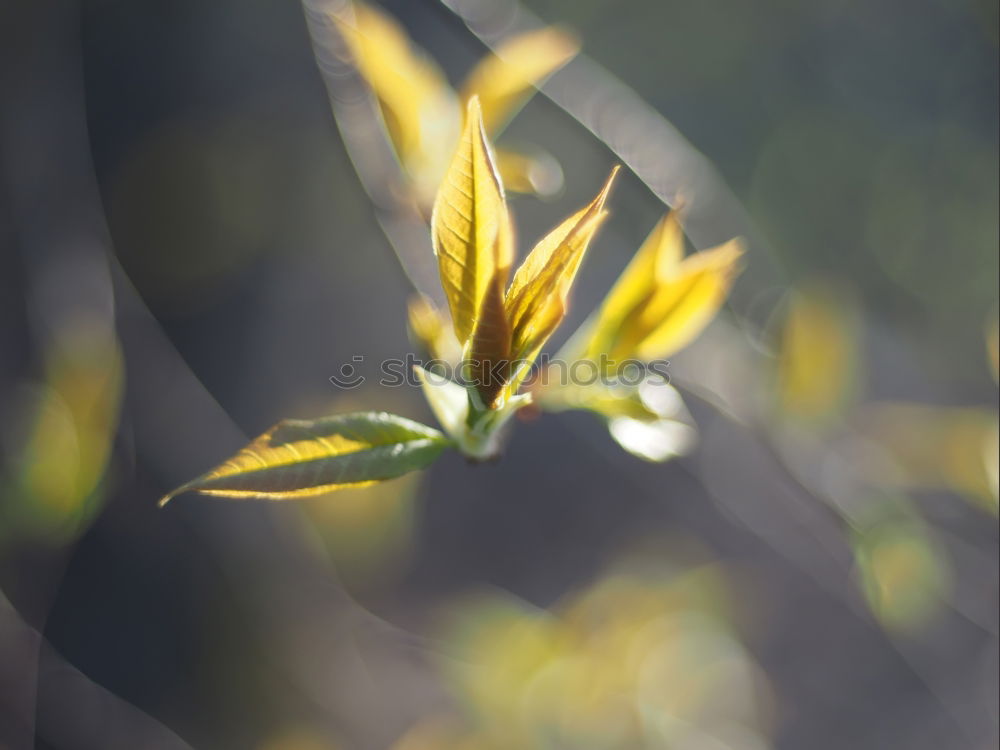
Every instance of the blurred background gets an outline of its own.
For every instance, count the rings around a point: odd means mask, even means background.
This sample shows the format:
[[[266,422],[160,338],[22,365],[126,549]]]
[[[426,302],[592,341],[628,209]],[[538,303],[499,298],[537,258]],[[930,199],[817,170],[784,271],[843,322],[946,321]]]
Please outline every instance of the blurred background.
[[[624,454],[592,415],[567,412],[520,425],[500,463],[472,467],[456,456],[397,481],[299,503],[230,502],[188,495],[159,510],[158,496],[221,461],[279,419],[374,407],[432,422],[417,390],[377,388],[377,362],[411,352],[405,321],[411,289],[384,230],[393,217],[361,188],[357,138],[343,137],[330,107],[344,111],[343,70],[316,63],[332,31],[320,2],[58,0],[4,3],[0,13],[0,740],[3,748],[197,748],[287,750],[476,748],[750,750],[983,749],[997,745],[997,605],[998,3],[994,0],[627,0],[527,0],[526,11],[575,31],[590,64],[606,71],[591,88],[566,86],[532,99],[501,139],[546,150],[561,164],[565,186],[549,199],[513,198],[521,247],[589,199],[613,163],[631,161],[611,202],[612,217],[588,254],[559,343],[593,309],[677,192],[689,199],[696,248],[745,234],[750,249],[729,308],[670,365],[700,435],[689,455],[661,464]],[[381,5],[457,84],[487,50],[462,20],[494,37],[529,17],[509,4],[387,0]],[[372,387],[340,391],[328,379],[359,354]],[[620,142],[601,134],[622,123],[637,123]],[[564,110],[589,113],[591,130]]]

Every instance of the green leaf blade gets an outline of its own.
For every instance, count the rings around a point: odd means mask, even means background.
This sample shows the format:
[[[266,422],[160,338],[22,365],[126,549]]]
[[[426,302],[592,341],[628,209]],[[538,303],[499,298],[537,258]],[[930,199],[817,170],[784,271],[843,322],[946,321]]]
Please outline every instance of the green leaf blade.
[[[241,498],[289,499],[317,495],[348,487],[358,487],[395,478],[412,471],[424,468],[434,461],[449,442],[440,432],[417,422],[383,412],[360,412],[308,421],[290,420],[280,422],[224,463],[163,497],[161,506],[180,493],[192,491],[214,496]]]

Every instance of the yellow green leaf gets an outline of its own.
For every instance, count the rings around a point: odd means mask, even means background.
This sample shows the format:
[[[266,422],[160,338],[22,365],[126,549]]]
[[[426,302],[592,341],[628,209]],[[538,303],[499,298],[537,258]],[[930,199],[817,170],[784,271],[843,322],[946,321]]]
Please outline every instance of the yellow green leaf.
[[[469,101],[466,122],[460,142],[435,200],[431,223],[433,248],[438,258],[440,275],[449,305],[456,334],[460,342],[466,343],[472,334],[485,295],[498,268],[502,268],[511,255],[509,234],[506,239],[503,233],[509,231],[509,222],[503,190],[484,131],[478,99],[474,97]]]
[[[672,278],[660,283],[644,304],[630,314],[623,323],[623,333],[615,349],[610,353],[613,358],[626,358],[633,355],[647,361],[666,357],[685,346],[699,334],[720,309],[739,270],[739,262],[743,252],[742,241],[735,239],[716,248],[698,253],[684,260]]]
[[[12,473],[19,491],[5,498],[6,506],[0,509],[0,536],[21,531],[46,537],[51,541],[67,539],[79,532],[100,508],[103,501],[102,484],[105,479],[118,426],[125,372],[120,344],[113,331],[82,316],[56,329],[44,353],[44,382],[31,390],[32,421],[21,441],[21,450]]]
[[[410,420],[383,412],[358,412],[310,421],[288,420],[280,422],[227,461],[200,477],[165,495],[160,502],[161,506],[180,493],[192,491],[221,497],[285,499],[312,496],[347,487],[357,487],[397,477],[431,464],[448,442],[440,432]]]
[[[379,101],[388,132],[400,159],[411,170],[432,169],[446,159],[459,123],[458,103],[442,72],[428,56],[413,46],[406,33],[393,18],[369,5],[356,1],[351,4],[354,14],[335,15],[334,19],[348,47],[358,71],[367,82]]]
[[[463,101],[478,95],[482,105],[484,123],[487,132],[495,136],[532,94],[536,85],[568,62],[579,50],[579,42],[574,36],[559,28],[549,27],[515,36],[501,44],[492,55],[485,57],[471,72],[462,87]]]
[[[641,304],[646,301],[656,288],[658,282],[666,281],[674,275],[683,257],[684,239],[678,211],[674,210],[662,218],[650,233],[606,297],[599,311],[587,349],[587,356],[595,360],[603,353],[610,352],[626,317]]]
[[[604,301],[592,324],[575,336],[571,343],[574,353],[594,361],[607,355],[609,368],[617,361],[637,357],[646,361],[665,357],[685,346],[699,334],[721,307],[739,270],[739,261],[743,253],[742,242],[737,238],[716,248],[685,257],[681,210],[675,208],[656,225]],[[586,344],[575,343],[582,338]]]
[[[618,170],[617,166],[611,173],[602,189],[592,202],[559,225],[538,243],[515,273],[505,303],[512,330],[512,356],[516,359],[532,359],[565,315],[568,293],[588,245],[606,216],[604,205]]]

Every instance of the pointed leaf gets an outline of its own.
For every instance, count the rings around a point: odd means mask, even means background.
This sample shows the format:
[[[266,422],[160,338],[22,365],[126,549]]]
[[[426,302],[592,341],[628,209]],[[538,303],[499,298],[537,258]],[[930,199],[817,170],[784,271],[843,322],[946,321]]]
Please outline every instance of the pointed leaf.
[[[492,54],[485,57],[471,72],[462,88],[463,101],[477,94],[482,104],[486,132],[495,136],[532,94],[536,85],[568,62],[579,50],[579,41],[566,31],[551,27],[516,35],[503,43]]]
[[[485,295],[496,270],[506,260],[502,256],[508,253],[504,240],[497,241],[504,224],[508,219],[504,194],[483,128],[478,100],[474,97],[469,101],[466,123],[459,145],[435,200],[431,223],[433,247],[438,259],[440,276],[448,301],[457,338],[464,344],[471,336]]]
[[[595,200],[566,220],[539,242],[516,272],[506,298],[506,306],[512,329],[512,354],[515,359],[532,359],[565,315],[567,297],[577,270],[590,241],[607,215],[603,208],[618,170],[616,166]]]
[[[744,252],[741,240],[736,239],[714,249],[698,253],[686,259],[676,279],[661,285],[640,315],[638,328],[648,331],[638,344],[636,352],[640,359],[651,360],[666,357],[690,343],[707,325],[720,309],[739,270],[739,263]]]
[[[164,496],[160,502],[161,506],[178,494],[191,491],[222,497],[284,499],[316,495],[347,487],[356,487],[396,477],[431,464],[448,442],[440,432],[410,420],[383,412],[359,412],[310,421],[285,419],[220,466]]]
[[[674,210],[662,218],[653,229],[606,297],[600,309],[587,347],[586,356],[595,360],[603,353],[610,352],[626,317],[649,298],[659,281],[667,281],[675,272],[683,257],[684,239],[678,211]]]

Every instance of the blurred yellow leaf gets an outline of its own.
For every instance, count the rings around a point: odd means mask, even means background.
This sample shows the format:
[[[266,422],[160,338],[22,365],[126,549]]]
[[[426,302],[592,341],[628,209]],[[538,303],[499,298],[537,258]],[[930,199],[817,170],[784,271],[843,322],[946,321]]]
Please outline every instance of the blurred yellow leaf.
[[[459,601],[446,620],[445,638],[462,658],[444,663],[470,728],[475,731],[476,749],[515,747],[536,750],[545,748],[746,747],[723,742],[715,733],[721,725],[745,729],[745,735],[762,739],[758,729],[767,700],[767,687],[746,651],[726,626],[726,585],[717,569],[701,568],[680,573],[659,566],[645,571],[620,569],[604,575],[588,588],[569,594],[547,611],[535,610],[512,598],[494,594]],[[763,741],[749,746],[767,747]]]
[[[8,503],[0,519],[0,526],[11,530],[22,521],[35,532],[57,538],[75,533],[99,506],[94,500],[107,467],[118,424],[124,376],[123,360],[117,337],[100,325],[78,320],[58,332],[45,354],[45,382],[38,387],[32,423],[24,442],[17,479],[19,502]]]
[[[469,599],[456,608],[449,624],[449,639],[463,658],[462,662],[448,665],[450,676],[482,725],[489,730],[499,730],[507,736],[506,747],[534,747],[529,730],[521,720],[525,689],[545,665],[561,654],[565,645],[558,620],[544,612],[530,609],[517,600],[497,596]]]
[[[900,519],[881,522],[859,533],[855,542],[855,550],[865,594],[872,610],[881,623],[889,629],[899,631],[912,630],[921,626],[941,608],[948,581],[946,562],[919,522],[914,519]]]
[[[892,465],[871,467],[881,481],[911,489],[948,489],[974,500],[995,512],[997,508],[996,482],[998,457],[997,450],[997,415],[989,410],[971,407],[940,407],[909,403],[881,403],[868,406],[861,418],[861,431],[886,449]]]
[[[485,57],[471,72],[462,87],[463,101],[478,95],[482,105],[485,128],[491,136],[495,136],[531,95],[536,85],[568,62],[579,50],[579,41],[565,30],[549,27],[511,37],[498,46],[494,53]]]
[[[401,162],[415,173],[425,168],[440,173],[436,166],[446,159],[458,130],[458,103],[442,72],[432,60],[412,45],[405,31],[392,17],[363,2],[352,2],[353,19],[347,14],[333,16],[359,71],[371,87],[381,106],[387,129]]]
[[[533,193],[543,196],[552,196],[563,187],[563,172],[558,162],[549,154],[535,150],[531,153],[525,153],[499,148],[495,153],[497,166],[505,188],[510,191],[520,193]]]
[[[391,16],[373,6],[354,0],[353,13],[345,11],[333,17],[358,70],[377,97],[388,134],[400,162],[411,180],[415,198],[422,207],[427,207],[444,173],[462,127],[461,107],[477,94],[482,104],[486,132],[494,136],[533,94],[534,86],[567,62],[578,50],[578,41],[567,32],[551,27],[518,35],[501,44],[496,53],[486,56],[468,76],[460,99],[436,64],[409,39],[404,29]],[[561,171],[551,158],[511,157],[504,160],[504,171],[510,178],[509,189],[521,192],[553,193],[561,186]]]
[[[604,186],[591,203],[563,222],[538,243],[516,272],[507,293],[505,303],[512,329],[512,355],[515,360],[532,359],[561,321],[565,314],[568,294],[587,247],[606,216],[604,205],[618,171],[617,166],[611,173]]]
[[[408,304],[408,319],[409,329],[415,344],[422,348],[424,354],[431,359],[438,359],[450,363],[457,362],[461,357],[461,346],[455,337],[452,325],[445,315],[424,295],[415,295]]]
[[[431,223],[433,248],[438,258],[440,275],[449,305],[456,336],[463,344],[469,340],[476,325],[487,292],[496,281],[494,277],[510,253],[504,245],[509,240],[502,225],[509,221],[503,189],[492,159],[491,151],[484,132],[478,100],[474,97],[469,101],[467,120],[459,145],[435,200]]]
[[[858,357],[858,316],[851,292],[824,282],[812,282],[803,285],[790,295],[780,346],[777,377],[777,399],[784,412],[802,419],[816,421],[830,416],[845,404],[854,387]]]
[[[160,501],[161,506],[180,493],[192,491],[220,497],[285,499],[312,496],[347,487],[357,487],[396,477],[431,464],[448,442],[438,431],[407,419],[382,412],[358,412],[311,421],[285,420],[255,440],[233,457],[213,470],[167,494]]]

